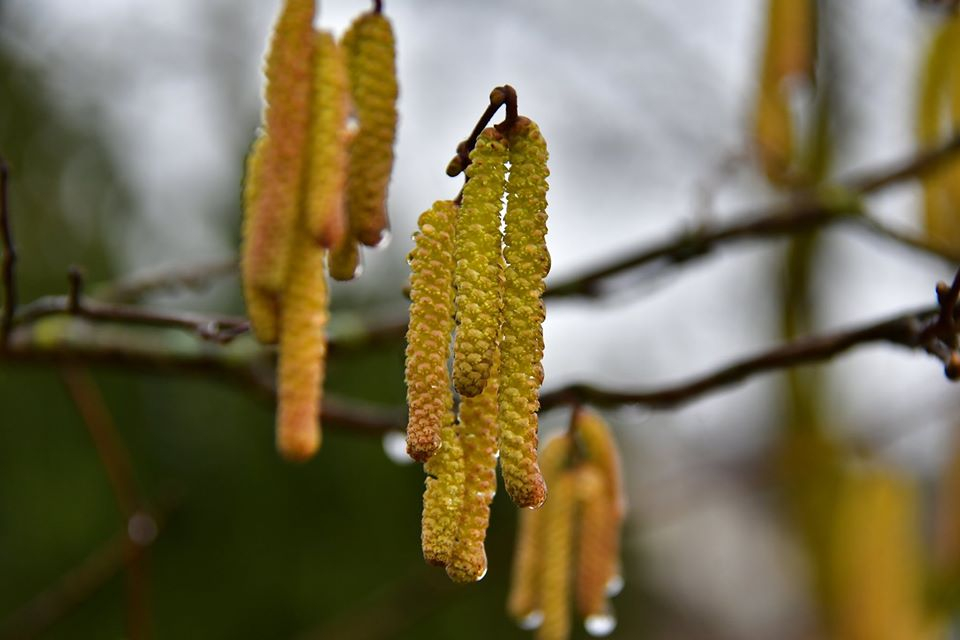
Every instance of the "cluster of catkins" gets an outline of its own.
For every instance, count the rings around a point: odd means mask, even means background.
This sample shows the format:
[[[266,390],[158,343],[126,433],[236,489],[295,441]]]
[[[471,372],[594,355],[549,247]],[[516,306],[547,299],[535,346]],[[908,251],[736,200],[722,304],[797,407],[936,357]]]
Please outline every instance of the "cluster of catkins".
[[[521,116],[509,125],[483,130],[471,152],[461,202],[439,201],[421,216],[411,257],[411,304],[406,355],[406,375],[408,406],[407,451],[412,458],[424,463],[427,478],[423,504],[422,545],[426,561],[446,567],[449,576],[457,582],[474,582],[486,573],[484,541],[489,518],[489,506],[495,491],[498,456],[506,490],[519,506],[534,508],[544,503],[546,487],[537,462],[537,415],[542,372],[544,306],[541,299],[550,262],[546,246],[547,147],[537,125]],[[448,363],[453,334],[452,386]],[[459,394],[459,407],[455,416],[453,389]],[[507,194],[506,212],[501,216],[503,194]]]
[[[570,600],[573,592],[577,613],[584,619],[587,630],[593,635],[605,635],[613,630],[616,622],[608,599],[622,588],[619,562],[620,532],[626,506],[621,480],[619,454],[610,430],[600,416],[584,409],[576,409],[570,431],[547,442],[541,455],[541,468],[551,487],[550,498],[541,510],[522,512],[517,540],[508,610],[525,628],[538,628],[537,637],[541,640],[564,640],[570,635]]]
[[[262,130],[249,153],[245,180],[242,267],[244,296],[254,334],[264,344],[279,344],[277,439],[278,450],[287,459],[302,460],[314,455],[320,444],[319,416],[326,347],[325,328],[328,316],[327,290],[324,263],[334,279],[352,280],[359,264],[359,244],[376,245],[387,226],[385,199],[393,161],[397,91],[394,37],[388,19],[376,12],[360,15],[338,43],[331,33],[314,30],[315,0],[286,0],[280,12],[266,60],[266,105]],[[356,129],[347,127],[351,112],[357,121]]]

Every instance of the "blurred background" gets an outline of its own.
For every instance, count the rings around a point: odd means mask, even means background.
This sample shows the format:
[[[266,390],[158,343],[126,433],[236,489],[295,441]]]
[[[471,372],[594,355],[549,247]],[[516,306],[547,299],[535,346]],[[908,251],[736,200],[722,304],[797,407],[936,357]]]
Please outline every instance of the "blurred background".
[[[504,611],[517,513],[502,491],[494,503],[487,548],[490,570],[481,583],[462,588],[423,563],[418,542],[423,471],[397,454],[397,441],[329,426],[320,455],[303,467],[282,463],[273,450],[273,408],[223,379],[121,370],[1,365],[0,375],[0,637],[124,637],[135,617],[158,638],[524,638]],[[782,202],[789,188],[770,179],[753,152],[755,107],[764,72],[767,0],[444,2],[386,0],[398,43],[400,129],[390,199],[392,242],[366,255],[362,279],[333,287],[334,332],[403,317],[405,264],[418,214],[436,199],[454,197],[461,183],[443,175],[446,164],[485,106],[490,88],[508,82],[518,90],[520,111],[539,122],[551,152],[549,244],[555,283],[600,262],[693,228]],[[228,261],[238,250],[242,161],[259,122],[262,54],[280,2],[272,0],[0,0],[0,152],[9,164],[22,301],[65,291],[67,266],[81,264],[91,285],[159,268]],[[894,468],[915,484],[923,527],[930,528],[939,479],[947,463],[958,400],[937,362],[917,352],[873,345],[797,376],[766,375],[668,412],[631,408],[605,412],[620,442],[631,509],[623,538],[626,587],[614,601],[619,625],[613,637],[753,639],[821,637],[816,563],[790,515],[791,484],[771,469],[789,434],[805,433],[828,447]],[[854,325],[934,303],[934,282],[952,277],[953,266],[845,226],[802,239],[747,242],[723,247],[690,266],[649,269],[616,278],[600,300],[558,299],[548,304],[544,389],[580,380],[629,389],[676,381],[802,334]],[[818,87],[829,85],[829,161],[816,170],[821,179],[908,158],[917,148],[914,123],[924,56],[944,14],[907,0],[822,0],[819,4]],[[405,399],[401,341],[331,358],[327,390],[402,412]],[[225,276],[196,291],[161,292],[145,301],[155,307],[241,314],[238,280]],[[907,232],[922,233],[920,185],[909,182],[868,199],[870,214]],[[116,427],[127,475],[126,511],[97,453],[118,443],[92,437],[84,412]],[[320,24],[339,33],[369,2],[334,0],[322,3]],[[126,573],[124,532],[151,545]],[[543,434],[566,427],[570,412],[561,409],[541,415]],[[811,88],[790,92],[796,113],[814,112]]]

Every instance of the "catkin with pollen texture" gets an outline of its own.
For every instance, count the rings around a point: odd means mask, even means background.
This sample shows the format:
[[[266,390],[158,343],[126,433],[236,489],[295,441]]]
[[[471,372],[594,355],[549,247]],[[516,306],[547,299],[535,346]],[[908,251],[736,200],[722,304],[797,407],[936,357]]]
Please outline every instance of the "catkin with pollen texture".
[[[286,0],[275,28],[265,67],[266,81],[265,142],[257,176],[255,212],[246,211],[251,220],[243,242],[243,278],[268,294],[279,295],[284,287],[295,233],[301,211],[305,158],[310,125],[314,39],[314,0]]]
[[[490,506],[496,490],[496,471],[498,447],[497,402],[497,358],[495,357],[492,370],[486,386],[480,395],[472,398],[463,398],[460,405],[459,421],[465,473],[464,499],[457,542],[446,568],[449,577],[456,582],[466,583],[478,581],[486,574],[487,561],[484,543],[490,515]]]
[[[407,452],[415,460],[424,462],[440,448],[441,428],[450,411],[452,389],[447,365],[450,339],[454,323],[453,316],[454,226],[457,206],[451,201],[436,201],[432,208],[421,215],[415,240],[415,246],[410,255],[411,281],[410,296],[411,300],[407,338],[405,373],[408,405]]]
[[[359,126],[351,145],[347,190],[347,200],[351,229],[355,238],[367,246],[377,246],[388,223],[386,208],[387,190],[393,162],[393,149],[397,118],[396,102],[398,93],[395,65],[395,41],[390,22],[380,13],[366,13],[356,19],[343,37],[350,88]]]
[[[458,430],[453,421],[453,414],[448,404],[448,414],[441,432],[441,447],[423,466],[428,475],[423,500],[421,531],[422,550],[425,560],[431,564],[444,566],[449,562],[456,541],[463,502],[465,479],[462,447]]]
[[[501,344],[501,383],[499,397],[501,428],[501,469],[507,491],[518,507],[536,507],[544,502],[546,487],[537,464],[537,418],[539,388],[542,381],[543,331],[544,309],[541,298],[545,288],[544,280],[549,269],[549,257],[545,240],[546,231],[547,151],[545,142],[536,124],[522,117],[509,135],[510,172],[505,220],[504,255],[507,263],[503,296],[503,323]]]
[[[329,32],[316,33],[310,156],[307,178],[306,209],[306,225],[316,242],[325,247],[335,247],[340,243],[346,231],[346,213],[344,209],[344,190],[346,178],[348,134],[346,130],[346,121],[350,103],[345,64],[340,47]]]
[[[264,344],[275,344],[279,338],[278,326],[279,305],[277,296],[258,287],[251,278],[244,277],[242,282],[245,304],[253,332],[258,340]],[[254,142],[247,157],[243,191],[244,211],[243,236],[246,240],[252,235],[259,209],[258,201],[262,180],[264,150],[268,143],[267,137],[261,134]]]
[[[500,229],[502,200],[506,184],[505,172],[508,155],[506,144],[501,135],[491,128],[481,134],[470,156],[471,162],[466,171],[468,178],[463,190],[463,196],[457,219],[457,238],[455,279],[457,327],[454,344],[454,384],[460,394],[467,397],[479,395],[487,382],[500,328],[501,312],[502,238]]]
[[[321,438],[319,419],[325,363],[326,347],[325,329],[328,317],[327,289],[323,267],[323,251],[302,228],[298,230],[292,251],[295,268],[290,271],[284,292],[281,316],[278,381],[277,447],[282,456],[292,460],[305,460],[314,454],[319,447]]]

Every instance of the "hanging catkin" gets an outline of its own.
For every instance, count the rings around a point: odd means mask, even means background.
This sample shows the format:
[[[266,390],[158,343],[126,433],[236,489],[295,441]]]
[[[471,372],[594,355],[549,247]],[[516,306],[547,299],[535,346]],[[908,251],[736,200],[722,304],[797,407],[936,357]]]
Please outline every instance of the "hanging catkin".
[[[295,237],[292,258],[295,268],[290,271],[283,297],[281,317],[278,377],[277,447],[282,456],[292,460],[305,460],[314,454],[320,445],[321,436],[319,420],[326,351],[325,329],[328,317],[327,289],[323,269],[323,251],[304,230],[300,229]]]
[[[525,118],[520,118],[509,135],[510,176],[507,186],[507,210],[505,215],[504,256],[506,260],[501,350],[501,382],[499,400],[501,427],[501,467],[507,492],[519,507],[537,507],[544,501],[546,490],[537,462],[537,418],[539,386],[542,381],[543,332],[544,308],[541,298],[544,290],[544,279],[549,268],[549,257],[545,241],[546,230],[547,156],[546,144],[536,124]]]
[[[257,286],[251,278],[244,277],[242,281],[245,303],[252,329],[257,339],[264,344],[275,344],[279,338],[278,323],[279,306],[277,296]],[[258,215],[258,192],[261,187],[264,151],[268,143],[267,137],[261,134],[253,143],[247,158],[243,192],[244,209],[243,238],[249,238],[255,225],[255,219]]]
[[[472,398],[463,398],[460,405],[459,422],[465,474],[464,498],[457,542],[447,567],[448,577],[457,582],[467,583],[479,580],[486,574],[487,560],[484,545],[490,514],[490,506],[496,490],[496,471],[498,446],[497,402],[498,380],[498,360],[495,356],[492,370],[486,386],[480,395]]]
[[[619,523],[615,516],[608,489],[606,475],[598,466],[587,463],[578,468],[577,496],[579,507],[579,522],[577,546],[576,585],[576,601],[578,614],[584,618],[609,614],[609,605],[607,597],[607,587],[616,572],[617,562],[617,542],[619,535]]]
[[[500,328],[501,313],[502,236],[500,232],[502,200],[506,184],[505,172],[508,155],[505,139],[490,127],[481,134],[470,156],[471,162],[466,171],[468,178],[463,190],[463,197],[457,220],[456,268],[455,272],[457,328],[454,345],[454,384],[460,394],[467,397],[479,395],[487,381]]]
[[[248,285],[257,287],[267,294],[279,295],[285,284],[295,230],[300,217],[306,150],[310,124],[314,41],[314,0],[286,0],[275,28],[265,65],[266,85],[265,134],[268,140],[263,147],[255,192],[256,200],[245,214],[251,218],[243,249],[243,276]]]
[[[348,133],[345,126],[350,103],[345,64],[340,47],[329,32],[319,32],[315,38],[312,116],[309,164],[307,178],[306,215],[307,227],[317,243],[325,247],[336,247],[346,232],[347,221],[344,206],[344,190],[346,178]]]
[[[450,410],[452,388],[447,365],[450,341],[454,323],[453,315],[454,227],[457,206],[451,201],[436,201],[432,208],[421,215],[415,240],[415,247],[409,257],[411,272],[410,306],[405,365],[408,412],[407,437],[407,452],[415,460],[424,462],[439,449],[441,427]]]
[[[393,163],[393,148],[397,119],[396,102],[398,94],[395,65],[395,42],[390,22],[380,13],[367,13],[356,18],[343,38],[350,88],[359,127],[351,143],[347,190],[347,204],[352,232],[355,238],[365,245],[376,246],[388,224],[386,209],[387,190]]]
[[[447,418],[441,430],[441,446],[438,452],[431,457],[423,467],[428,475],[423,500],[421,541],[424,558],[430,564],[445,566],[449,561],[456,542],[463,500],[465,482],[463,452],[458,429],[454,424],[452,411],[448,408]]]
[[[538,640],[567,640],[570,632],[570,604],[574,531],[574,520],[576,513],[576,472],[568,469],[563,471],[552,485],[550,501],[543,506],[542,541],[542,565],[540,582],[540,599],[543,615],[543,623],[537,634]]]

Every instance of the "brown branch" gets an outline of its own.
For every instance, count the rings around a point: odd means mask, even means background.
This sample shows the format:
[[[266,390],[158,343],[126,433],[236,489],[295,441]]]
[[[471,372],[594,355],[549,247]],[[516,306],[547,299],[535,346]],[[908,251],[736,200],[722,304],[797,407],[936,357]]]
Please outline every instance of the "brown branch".
[[[515,89],[509,85],[503,85],[492,90],[489,96],[489,104],[467,138],[459,143],[457,147],[457,153],[447,166],[446,172],[448,176],[455,177],[465,170],[470,163],[469,154],[474,148],[479,137],[501,106],[506,105],[507,109],[507,114],[503,124],[512,123],[518,119],[517,96]]]
[[[129,530],[138,517],[151,517],[140,511],[144,502],[139,494],[130,455],[120,437],[111,414],[96,383],[85,370],[72,366],[60,369],[60,376],[68,395],[77,409],[90,436],[117,502],[124,526],[128,528],[128,534],[124,552],[127,576],[127,599],[128,605],[127,630],[130,637],[136,640],[149,637],[149,584],[147,576],[147,556],[141,540],[132,538],[129,534]]]
[[[5,347],[12,325],[17,303],[17,290],[15,272],[16,260],[17,256],[13,238],[9,209],[8,178],[8,167],[4,159],[0,156],[0,245],[2,245],[2,270],[3,308],[0,317],[0,349]]]
[[[828,360],[856,346],[877,342],[884,342],[914,349],[922,349],[938,357],[945,341],[952,339],[956,330],[955,324],[947,331],[930,329],[938,323],[941,307],[932,307],[854,329],[796,340],[771,350],[733,363],[717,370],[678,384],[643,390],[612,390],[581,383],[568,385],[543,394],[541,398],[541,406],[544,410],[579,402],[608,407],[631,404],[663,409],[679,406],[697,399],[708,393],[735,384],[760,373]]]

